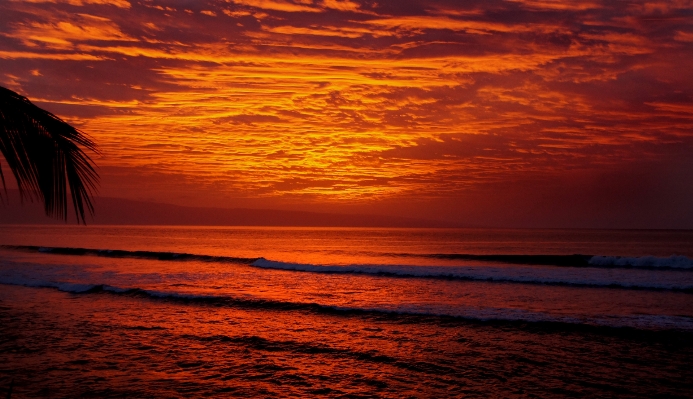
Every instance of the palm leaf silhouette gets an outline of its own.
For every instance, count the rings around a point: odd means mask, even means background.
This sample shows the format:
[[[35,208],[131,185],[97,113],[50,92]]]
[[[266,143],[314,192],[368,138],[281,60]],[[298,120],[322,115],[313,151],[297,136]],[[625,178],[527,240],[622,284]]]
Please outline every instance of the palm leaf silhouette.
[[[78,222],[86,223],[85,211],[92,215],[94,210],[92,200],[98,180],[98,175],[94,168],[92,160],[79,146],[98,153],[95,143],[81,131],[73,127],[55,115],[36,106],[26,98],[8,89],[0,87],[0,150],[17,182],[21,199],[37,199],[44,203],[46,214],[67,221],[68,205],[68,187]],[[5,178],[0,167],[0,178],[6,194]]]

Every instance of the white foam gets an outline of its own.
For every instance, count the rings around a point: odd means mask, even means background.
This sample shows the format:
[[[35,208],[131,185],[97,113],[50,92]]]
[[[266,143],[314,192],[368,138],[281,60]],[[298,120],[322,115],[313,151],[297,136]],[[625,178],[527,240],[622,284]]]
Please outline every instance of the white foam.
[[[460,317],[473,320],[492,321],[558,322],[572,324],[583,324],[610,327],[630,327],[644,329],[674,329],[693,330],[693,318],[684,316],[662,315],[598,315],[572,316],[551,314],[522,309],[504,308],[478,308],[462,306],[454,309],[437,307],[430,304],[407,304],[357,307],[359,306],[317,305],[329,309],[348,312],[357,311],[375,312],[389,314],[454,317]],[[9,279],[0,277],[0,284],[16,285],[39,288],[54,288],[64,292],[75,293],[84,293],[100,286],[105,291],[120,293],[130,291],[130,289],[105,285],[80,284],[20,278]],[[140,290],[145,294],[154,298],[168,298],[197,300],[214,299],[222,299],[226,297],[151,290]],[[263,300],[259,298],[235,298],[229,297],[230,300],[238,299],[245,300]],[[313,303],[303,303],[308,306]]]
[[[64,292],[77,293],[81,293],[86,292],[98,286],[99,285],[72,283],[56,282],[51,285],[59,290]]]
[[[517,265],[511,267],[497,266],[455,266],[445,267],[398,265],[347,265],[343,266],[290,263],[272,261],[261,258],[251,264],[252,266],[267,269],[322,273],[345,274],[358,274],[449,279],[546,284],[559,284],[602,287],[614,286],[627,288],[693,290],[693,277],[676,271],[630,270],[618,270],[602,268],[576,268]]]
[[[683,256],[673,255],[669,257],[656,257],[652,256],[636,257],[601,256],[594,256],[589,260],[589,264],[595,266],[619,266],[642,267],[658,267],[677,268],[688,269],[693,268],[693,259]]]
[[[22,276],[18,276],[0,276],[0,284],[14,285],[39,288],[54,288],[64,292],[76,293],[80,293],[88,291],[98,286],[93,284],[87,284],[44,280]]]

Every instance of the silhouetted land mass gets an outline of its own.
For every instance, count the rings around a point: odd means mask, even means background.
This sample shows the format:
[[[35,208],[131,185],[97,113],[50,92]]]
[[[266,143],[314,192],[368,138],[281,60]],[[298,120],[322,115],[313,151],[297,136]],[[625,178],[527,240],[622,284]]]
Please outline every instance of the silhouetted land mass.
[[[368,214],[341,214],[283,210],[235,208],[231,209],[217,208],[188,207],[169,204],[138,201],[116,198],[101,197],[95,200],[96,212],[93,219],[86,221],[90,224],[109,225],[198,225],[221,226],[293,226],[316,227],[460,227],[442,221]],[[60,222],[47,217],[40,210],[40,204],[34,203],[21,204],[16,195],[11,195],[10,202],[0,205],[0,224],[55,224]]]

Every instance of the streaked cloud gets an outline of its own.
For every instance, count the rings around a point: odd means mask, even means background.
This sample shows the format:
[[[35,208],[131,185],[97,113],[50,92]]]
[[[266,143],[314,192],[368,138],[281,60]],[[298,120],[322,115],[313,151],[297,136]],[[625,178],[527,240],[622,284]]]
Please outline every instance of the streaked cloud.
[[[128,0],[10,0],[13,1],[21,1],[29,3],[43,3],[66,4],[76,6],[81,6],[93,4],[104,5],[109,5],[121,8],[129,8],[132,6]]]
[[[96,41],[138,41],[135,39],[122,33],[116,25],[106,18],[85,14],[74,15],[71,20],[46,23],[32,22],[27,24],[17,23],[11,33],[4,35],[20,40],[26,47],[34,47],[41,45],[47,48],[62,49],[73,46],[75,42]]]
[[[634,161],[670,159],[693,147],[693,83],[685,72],[693,65],[692,3],[684,0],[639,2],[519,0],[458,2],[453,0],[384,2],[346,0],[110,1],[83,0],[41,1],[0,4],[0,82],[63,114],[94,137],[104,151],[99,163],[123,184],[122,174],[159,174],[196,182],[203,191],[234,197],[290,199],[352,203],[386,198],[454,198],[462,192],[511,180],[556,178],[576,170],[620,168]]]
[[[311,4],[311,2],[295,2],[279,0],[231,0],[236,4],[249,6],[266,10],[288,12],[321,12],[320,8],[315,7],[305,4],[306,3]]]
[[[343,11],[360,11],[360,4],[354,1],[348,0],[323,0],[322,5],[327,8]]]

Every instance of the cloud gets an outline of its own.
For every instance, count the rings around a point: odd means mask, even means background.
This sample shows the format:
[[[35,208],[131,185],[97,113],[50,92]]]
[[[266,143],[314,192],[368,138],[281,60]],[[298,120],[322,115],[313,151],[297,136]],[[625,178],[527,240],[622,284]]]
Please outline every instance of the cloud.
[[[689,32],[677,31],[675,36],[675,40],[683,42],[693,42],[693,32]]]
[[[341,27],[328,26],[322,27],[305,27],[283,26],[279,26],[275,27],[266,27],[263,29],[269,32],[290,35],[303,35],[326,36],[350,38],[359,38],[365,35],[376,37],[391,36],[395,34],[393,32],[382,30],[376,30],[363,28]]]
[[[244,124],[251,125],[258,124],[275,123],[283,120],[274,115],[252,114],[241,114],[220,118],[218,120],[220,123],[227,122]]]
[[[361,5],[353,1],[347,0],[323,0],[322,5],[327,8],[343,11],[358,11]]]
[[[390,29],[395,29],[407,31],[413,34],[422,32],[424,30],[446,30],[461,31],[469,33],[488,34],[494,32],[516,32],[541,31],[546,29],[545,25],[531,27],[527,26],[518,26],[493,22],[455,19],[444,16],[402,16],[400,17],[395,17],[363,21],[363,23]]]
[[[521,178],[540,180],[577,170],[618,168],[642,158],[652,162],[683,157],[678,149],[693,148],[693,83],[681,72],[693,67],[692,25],[685,17],[690,4],[682,1],[635,3],[597,1],[557,2],[538,0],[457,2],[452,0],[384,2],[322,0],[179,1],[176,6],[134,2],[114,8],[95,1],[7,2],[0,4],[0,66],[0,81],[70,118],[99,142],[104,154],[99,163],[107,168],[144,169],[196,180],[224,195],[316,201],[360,201],[388,198],[452,198],[471,189]]]
[[[272,0],[232,0],[235,4],[258,8],[266,10],[286,12],[321,12],[320,8],[298,3],[290,2],[292,1]]]
[[[63,4],[67,4],[75,6],[92,5],[109,5],[121,8],[129,9],[131,6],[130,2],[126,0],[20,0],[29,3],[46,3]]]
[[[96,61],[106,59],[106,58],[89,54],[71,53],[43,53],[37,52],[15,51],[0,51],[0,58],[5,59],[26,59],[49,60],[57,60],[88,61]]]
[[[552,0],[507,0],[509,1],[518,3],[524,8],[535,10],[548,10],[571,11],[582,11],[601,8],[600,2],[586,1],[567,2]]]
[[[12,31],[7,36],[23,41],[26,46],[33,47],[40,44],[48,48],[62,49],[72,47],[75,42],[98,41],[136,41],[138,40],[123,33],[116,24],[106,18],[85,14],[76,14],[71,20],[57,21],[46,23],[34,22],[26,23],[17,23]]]

